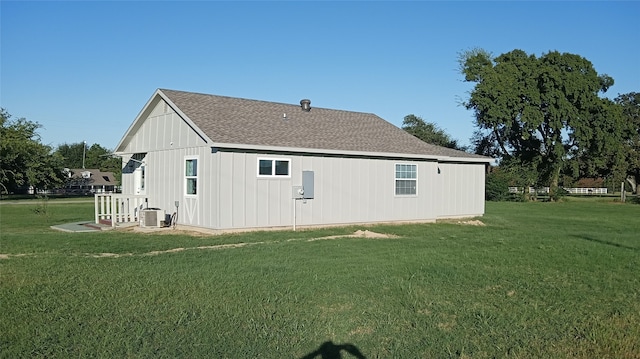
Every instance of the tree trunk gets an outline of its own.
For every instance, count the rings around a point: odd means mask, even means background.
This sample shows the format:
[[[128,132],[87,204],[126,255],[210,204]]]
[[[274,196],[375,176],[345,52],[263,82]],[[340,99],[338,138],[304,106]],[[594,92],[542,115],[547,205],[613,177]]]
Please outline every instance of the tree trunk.
[[[551,202],[555,202],[559,198],[558,187],[560,172],[561,167],[557,164],[554,169],[552,171],[549,188],[549,199]]]
[[[628,183],[629,182],[632,188],[632,193],[637,194],[638,194],[637,187],[637,182],[635,176],[630,175],[629,177],[628,175],[626,179]]]

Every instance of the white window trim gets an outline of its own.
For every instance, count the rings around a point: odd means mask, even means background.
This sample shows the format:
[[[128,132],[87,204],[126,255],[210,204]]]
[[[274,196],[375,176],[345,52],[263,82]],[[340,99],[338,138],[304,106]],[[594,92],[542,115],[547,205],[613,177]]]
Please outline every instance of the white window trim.
[[[184,179],[183,182],[183,192],[184,196],[189,197],[197,197],[200,193],[200,178],[201,168],[200,163],[199,156],[185,156],[182,166],[182,175]],[[186,162],[189,160],[196,160],[196,176],[187,176],[185,172],[186,170]],[[196,178],[196,194],[187,194],[187,187],[188,189],[187,183],[190,178]]]
[[[146,164],[145,160],[147,153],[135,153],[130,157],[129,161],[134,163],[133,171],[134,193],[137,195],[146,195]]]
[[[256,173],[258,178],[291,178],[292,167],[292,162],[290,158],[286,158],[264,157],[258,157],[256,163]],[[288,175],[275,175],[275,161],[284,161],[288,162]],[[260,174],[260,161],[264,161],[262,160],[268,161],[272,161],[272,174],[268,175],[264,175]]]
[[[407,163],[399,162],[394,164],[393,169],[394,176],[393,187],[394,196],[397,197],[417,197],[419,192],[418,179],[418,172],[419,166],[415,163]],[[396,184],[398,180],[411,180],[415,181],[416,186],[416,193],[414,194],[397,194],[396,191]],[[414,166],[415,168],[416,177],[414,178],[400,178],[396,177],[396,166],[399,165],[407,165]]]

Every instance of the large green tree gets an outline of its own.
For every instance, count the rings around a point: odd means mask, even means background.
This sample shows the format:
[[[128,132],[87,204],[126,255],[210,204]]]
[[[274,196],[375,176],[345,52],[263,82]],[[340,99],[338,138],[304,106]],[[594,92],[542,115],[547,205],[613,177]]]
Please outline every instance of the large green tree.
[[[56,148],[56,153],[63,157],[64,167],[72,169],[78,169],[83,168],[83,159],[86,155],[86,144],[83,142],[69,144],[65,143],[60,145]],[[86,163],[85,166],[86,169]]]
[[[626,94],[621,94],[616,97],[615,101],[621,108],[623,119],[629,125],[625,135],[624,154],[627,166],[626,179],[631,185],[634,192],[638,194],[638,189],[637,185],[640,181],[640,93],[636,92],[631,92]]]
[[[402,129],[425,142],[445,147],[456,149],[463,149],[458,146],[457,141],[451,138],[446,132],[436,125],[436,124],[424,121],[421,117],[416,116],[410,113],[409,115],[405,116],[402,125]]]
[[[55,152],[63,158],[64,167],[72,169],[88,168],[89,169],[97,169],[108,172],[113,172],[117,179],[120,180],[121,172],[121,160],[112,156],[111,151],[98,144],[93,144],[89,146],[84,142],[59,145]]]
[[[480,49],[463,52],[460,57],[460,70],[466,81],[476,83],[468,100],[464,104],[467,109],[474,111],[478,133],[475,143],[484,145],[475,150],[493,150],[491,154],[503,160],[520,163],[537,174],[536,182],[549,185],[552,198],[556,197],[561,171],[569,160],[588,151],[608,152],[620,144],[622,120],[620,110],[609,101],[598,96],[613,85],[613,79],[606,75],[599,75],[588,60],[578,55],[553,51],[538,57],[526,54],[523,50],[515,50],[493,58],[490,53]]]
[[[69,144],[65,143],[57,147],[56,152],[64,158],[64,163],[65,167],[74,169],[85,168],[96,168],[105,171],[113,171],[119,168],[120,160],[111,156],[111,151],[96,143],[96,144],[89,145],[83,142]]]
[[[87,150],[86,157],[86,168],[97,168],[103,171],[114,172],[118,178],[121,171],[121,158],[112,156],[112,151],[94,142]]]
[[[619,184],[624,181],[629,167],[627,146],[625,142],[630,130],[629,123],[623,120],[621,106],[610,100],[604,98],[602,101],[604,110],[598,113],[594,113],[594,125],[599,127],[593,131],[594,139],[579,147],[572,149],[569,155],[569,159],[565,168],[565,173],[574,179],[587,178],[604,178],[611,184]]]
[[[44,189],[52,189],[63,183],[62,162],[60,157],[52,153],[52,148],[41,143],[37,130],[41,127],[38,123],[19,118],[14,120],[5,109],[0,109],[0,190],[8,193],[27,186],[33,186],[35,190]]]

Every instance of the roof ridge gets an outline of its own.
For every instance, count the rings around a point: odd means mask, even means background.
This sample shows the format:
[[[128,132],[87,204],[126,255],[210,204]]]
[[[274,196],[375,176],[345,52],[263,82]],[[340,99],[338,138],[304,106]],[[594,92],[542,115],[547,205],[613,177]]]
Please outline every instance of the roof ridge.
[[[236,97],[230,96],[188,91],[169,89],[158,88],[158,90],[162,91],[163,93],[168,92],[181,93],[187,95],[195,95],[219,98],[233,100],[249,101],[274,105],[291,106],[298,108],[300,104],[282,102],[265,100],[247,98],[243,97]],[[371,112],[366,112],[351,110],[329,108],[325,107],[320,107],[314,106],[311,108],[315,110],[338,111],[343,112],[373,115],[378,116]]]

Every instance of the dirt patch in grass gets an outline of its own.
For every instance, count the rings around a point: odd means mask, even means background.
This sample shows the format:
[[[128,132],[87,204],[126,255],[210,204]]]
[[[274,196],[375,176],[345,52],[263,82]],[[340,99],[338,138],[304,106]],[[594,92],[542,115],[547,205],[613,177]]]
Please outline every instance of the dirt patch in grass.
[[[361,335],[359,336],[365,335],[369,335],[373,333],[374,331],[374,329],[372,327],[368,326],[360,326],[350,331],[349,334],[350,336],[357,335]]]
[[[339,303],[335,303],[337,304],[332,304],[328,306],[319,306],[318,308],[321,313],[325,315],[329,314],[330,315],[345,313],[351,310],[352,310],[353,306],[351,304]]]
[[[439,223],[445,223],[462,225],[481,226],[486,226],[483,222],[477,219],[443,219],[436,221]]]
[[[141,256],[152,256],[164,254],[175,253],[191,250],[217,250],[239,248],[251,245],[267,244],[272,243],[278,243],[279,241],[270,242],[238,243],[191,247],[181,247],[136,254],[132,253],[110,253],[106,252],[102,253],[83,253],[84,256],[96,258],[117,258],[136,255]],[[323,237],[307,239],[307,241],[327,240],[331,239],[350,238],[365,238],[378,239],[399,238],[398,236],[390,234],[379,233],[367,230],[357,230],[353,234],[345,235],[338,235]],[[191,231],[178,231],[164,232],[167,234],[177,234],[177,233],[200,236],[207,235],[202,233]],[[7,259],[11,257],[25,256],[27,254],[0,254],[0,260]],[[303,239],[288,239],[287,242],[292,241],[305,240]],[[156,234],[163,232],[152,232]]]
[[[257,244],[263,244],[266,242],[259,242],[255,243],[245,243],[225,244],[208,246],[188,247],[187,248],[183,247],[174,248],[165,250],[153,251],[137,254],[141,256],[152,256],[164,254],[175,253],[191,250],[217,250],[222,249],[237,248]],[[135,254],[131,253],[118,254],[114,253],[107,253],[89,254],[87,253],[86,255],[96,258],[117,258],[125,256],[132,256]]]
[[[123,231],[130,231],[139,233],[143,234],[162,235],[183,235],[195,237],[208,237],[218,233],[212,231],[200,230],[202,231],[194,230],[184,229],[168,227],[157,228],[153,227],[141,227],[135,226],[133,227],[121,229]]]
[[[0,260],[5,259],[9,259],[13,257],[34,257],[37,255],[33,254],[29,254],[20,253],[16,254],[0,254]]]
[[[485,226],[485,225],[482,221],[478,220],[469,220],[467,221],[458,221],[457,223],[459,224],[477,226]]]
[[[197,249],[202,249],[200,250],[209,249],[218,249],[237,248],[246,246],[248,245],[263,244],[266,242],[257,242],[255,243],[244,243],[224,244],[220,245],[204,246],[199,246],[194,248]]]
[[[437,323],[437,328],[445,332],[451,332],[456,325],[457,323],[457,317],[454,315],[448,315],[450,316],[445,316],[444,321],[440,322]]]
[[[353,233],[355,234],[348,236],[351,237],[372,238],[399,238],[398,236],[389,234],[380,233],[374,232],[367,230],[361,231],[363,230],[359,230],[355,232]]]
[[[96,254],[86,254],[88,255],[95,258],[117,258],[125,256],[131,256],[134,254],[130,253],[124,253],[120,254],[114,253],[100,253]]]
[[[179,247],[181,248],[176,248],[160,251],[153,251],[142,254],[145,255],[156,255],[168,253],[174,253],[184,251],[187,249],[185,248]]]
[[[147,232],[147,233],[166,235],[185,235],[195,237],[208,237],[212,236],[212,233],[208,233],[203,231],[198,231],[179,229],[165,229],[163,230],[159,230],[151,232]]]
[[[378,239],[399,238],[398,236],[389,234],[379,233],[367,230],[359,230],[350,235],[338,235],[323,237],[309,239],[308,241],[325,240],[331,239],[346,238],[365,238]]]
[[[155,255],[180,252],[188,250],[215,250],[237,248],[253,245],[272,243],[273,242],[256,242],[254,243],[239,243],[204,246],[185,248],[177,248],[160,251],[154,251],[142,254],[143,255]],[[359,230],[349,235],[339,235],[323,237],[308,239],[307,241],[325,240],[343,238],[370,238],[374,239],[383,238],[398,238],[398,236],[389,234],[379,233],[367,230]],[[294,241],[297,239],[290,239],[286,241]],[[193,232],[188,232],[184,234],[192,233]]]

